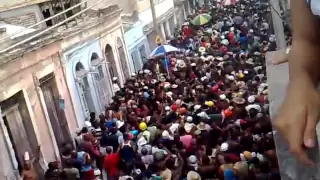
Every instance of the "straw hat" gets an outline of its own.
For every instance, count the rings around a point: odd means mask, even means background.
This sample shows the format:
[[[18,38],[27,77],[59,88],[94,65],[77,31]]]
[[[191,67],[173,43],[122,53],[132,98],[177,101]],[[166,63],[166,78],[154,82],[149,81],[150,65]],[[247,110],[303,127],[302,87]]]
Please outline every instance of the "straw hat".
[[[233,102],[239,105],[245,104],[245,99],[240,97],[235,97],[233,100]]]
[[[202,53],[206,51],[205,47],[200,47],[198,51]]]
[[[197,172],[193,171],[189,171],[187,175],[187,180],[201,180],[201,178],[199,174]]]

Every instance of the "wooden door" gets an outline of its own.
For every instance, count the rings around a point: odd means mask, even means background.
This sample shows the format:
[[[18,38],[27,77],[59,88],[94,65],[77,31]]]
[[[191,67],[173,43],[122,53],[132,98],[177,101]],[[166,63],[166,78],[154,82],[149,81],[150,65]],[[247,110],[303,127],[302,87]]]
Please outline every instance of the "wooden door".
[[[1,126],[5,134],[7,133],[11,143],[7,146],[12,148],[18,165],[18,168],[21,172],[22,165],[24,161],[24,154],[27,150],[31,159],[35,158],[37,150],[38,144],[32,121],[30,117],[29,111],[22,90],[16,94],[8,99],[0,103],[1,109],[3,110],[2,113],[3,121]],[[43,175],[43,170],[38,162],[34,162],[33,165],[35,167],[37,174],[39,178],[37,179],[42,179]]]
[[[3,168],[0,168],[0,180],[2,176],[3,177],[8,180],[14,180],[19,179],[19,171],[16,151],[14,149],[13,143],[12,141],[6,125],[5,126],[4,120],[2,116],[1,109],[0,110],[0,157],[2,165],[0,165]]]
[[[52,126],[55,137],[59,150],[60,150],[64,143],[72,143],[72,141],[69,129],[64,110],[60,104],[60,99],[59,94],[55,80],[54,76],[51,73],[51,76],[47,77],[44,78],[40,80],[41,85],[40,86],[43,93],[45,102],[51,125]]]

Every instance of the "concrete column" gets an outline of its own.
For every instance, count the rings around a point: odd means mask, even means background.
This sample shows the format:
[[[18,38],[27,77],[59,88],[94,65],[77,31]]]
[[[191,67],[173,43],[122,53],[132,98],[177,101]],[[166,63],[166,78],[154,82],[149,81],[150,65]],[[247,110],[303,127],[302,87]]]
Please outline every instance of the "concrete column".
[[[281,49],[285,48],[286,47],[286,43],[285,39],[283,23],[282,19],[279,15],[280,9],[279,1],[277,0],[270,0],[270,3],[273,8],[271,8],[272,17],[273,21],[273,25],[276,38],[278,48]]]
[[[183,4],[182,8],[183,12],[183,17],[184,17],[183,21],[185,21],[187,18],[186,8],[184,4]]]
[[[171,37],[172,34],[170,28],[169,20],[167,20],[163,23],[165,23],[165,29],[167,33],[167,36]]]
[[[163,39],[164,37],[163,42],[167,41],[166,40],[166,35],[164,27],[164,23],[161,23],[160,25],[160,29]]]
[[[318,180],[320,176],[319,151],[318,147],[308,150],[308,154],[311,159],[315,161],[316,165],[312,168],[303,165],[295,160],[294,156],[289,152],[287,143],[284,140],[279,134],[280,133],[274,132],[274,139],[277,151],[277,156],[282,180]],[[272,120],[273,120],[286,94],[286,87],[289,81],[289,74],[288,63],[285,64],[274,66],[270,63],[273,57],[280,55],[281,51],[285,51],[285,49],[279,51],[273,52],[268,52],[266,55],[267,74],[269,91],[268,95],[270,104],[270,113]],[[319,139],[319,126],[317,126],[317,139]]]
[[[174,17],[174,24],[176,28],[177,25],[177,15],[176,17],[177,10],[174,14],[173,19]]]

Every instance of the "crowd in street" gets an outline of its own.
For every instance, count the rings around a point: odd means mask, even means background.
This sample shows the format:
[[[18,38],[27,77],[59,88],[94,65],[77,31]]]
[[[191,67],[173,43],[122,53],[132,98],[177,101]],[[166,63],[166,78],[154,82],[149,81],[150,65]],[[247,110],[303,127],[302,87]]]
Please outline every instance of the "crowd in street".
[[[46,179],[85,180],[106,179],[111,180],[120,179],[149,180],[153,179],[172,180],[184,179],[189,180],[278,180],[280,177],[269,113],[268,88],[266,81],[265,53],[276,48],[275,39],[269,22],[270,10],[268,6],[264,6],[255,0],[245,0],[229,6],[221,6],[217,1],[211,1],[208,6],[198,8],[181,27],[174,38],[167,43],[181,50],[177,52],[166,53],[161,56],[151,57],[141,70],[127,79],[123,87],[119,84],[116,77],[113,78],[113,87],[116,92],[113,101],[99,117],[95,113],[91,113],[90,120],[86,121],[84,127],[78,130],[75,138],[76,150],[70,145],[66,145],[62,153],[63,159],[60,166],[55,162],[50,163],[45,175]],[[208,23],[198,25],[194,24],[193,18],[204,13],[211,15]]]

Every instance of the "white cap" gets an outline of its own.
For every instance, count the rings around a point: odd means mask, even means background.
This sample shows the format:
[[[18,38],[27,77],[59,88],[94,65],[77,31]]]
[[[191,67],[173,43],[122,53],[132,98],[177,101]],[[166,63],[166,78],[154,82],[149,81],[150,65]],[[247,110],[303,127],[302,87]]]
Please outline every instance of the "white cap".
[[[168,139],[170,136],[169,132],[166,130],[165,129],[162,133],[162,137],[166,139]]]
[[[201,81],[203,81],[209,78],[205,77],[207,76],[203,76],[202,78],[201,76]]]
[[[151,120],[151,116],[147,116],[146,119],[146,123],[147,123]]]
[[[146,138],[142,136],[138,139],[137,143],[138,147],[140,147],[147,144],[148,143],[146,139],[144,139]]]
[[[218,97],[222,100],[225,100],[227,98],[225,94],[222,94]]]
[[[229,77],[228,75],[228,80],[233,81],[235,80],[235,77],[231,75]]]
[[[147,90],[149,88],[146,86],[144,86],[143,89]]]
[[[198,113],[197,116],[199,116],[201,118],[207,118],[208,119],[209,118],[207,114],[208,113],[201,111],[203,112]]]
[[[227,151],[229,146],[228,143],[222,143],[220,149],[223,153],[224,152]]]
[[[214,58],[217,59],[219,61],[223,61],[223,57],[216,57],[218,58]]]
[[[197,66],[196,65],[196,63],[191,63],[190,65],[193,67]]]
[[[255,96],[251,95],[253,96],[249,96],[248,99],[249,104],[250,103],[254,103],[255,101]]]
[[[221,42],[221,44],[225,45],[229,45],[229,41],[227,39],[223,39]]]
[[[28,152],[25,152],[24,155],[24,159],[25,161],[29,161],[30,160],[30,156]]]
[[[85,121],[84,126],[85,127],[91,127],[92,125],[90,121]]]
[[[192,154],[189,158],[188,156],[188,160],[189,164],[196,164],[197,162],[197,157],[193,155]]]
[[[187,122],[192,122],[193,121],[193,117],[192,116],[188,116],[187,118]]]
[[[153,84],[154,84],[158,81],[156,79],[152,79],[151,82]]]
[[[134,73],[132,73],[132,76],[135,77],[137,75]]]
[[[145,74],[149,74],[150,72],[150,70],[146,69],[143,71]]]
[[[172,96],[174,94],[170,91],[165,94],[168,96]]]
[[[118,121],[116,122],[117,128],[121,128],[124,124],[124,121]]]
[[[94,176],[100,176],[101,175],[101,171],[99,169],[95,169],[94,172]]]
[[[197,110],[201,108],[201,105],[195,105],[194,108],[194,110]]]
[[[242,73],[246,74],[250,73],[246,70]]]
[[[254,31],[255,30],[251,29],[250,28],[249,33],[253,33]]]
[[[112,80],[115,81],[119,79],[117,77],[113,77]]]
[[[179,87],[178,86],[177,84],[173,84],[172,86],[171,84],[171,88],[175,89]]]

